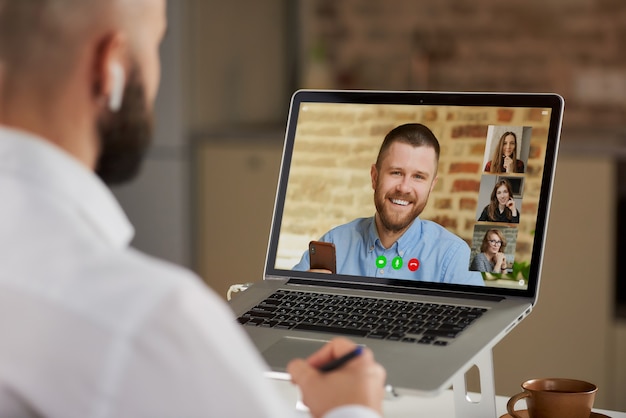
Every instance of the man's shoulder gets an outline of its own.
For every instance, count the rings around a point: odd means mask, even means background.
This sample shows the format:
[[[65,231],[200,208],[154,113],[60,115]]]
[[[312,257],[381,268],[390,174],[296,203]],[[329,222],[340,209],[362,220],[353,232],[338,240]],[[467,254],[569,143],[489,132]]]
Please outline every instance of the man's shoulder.
[[[164,280],[180,280],[181,277],[196,277],[194,273],[182,266],[166,260],[158,258],[133,248],[128,248],[119,253],[118,257],[112,259],[113,263],[117,263],[133,269],[137,268],[154,274],[158,277]]]
[[[60,263],[58,259],[46,259],[33,268],[13,269],[15,274],[10,277],[0,277],[0,288],[10,289],[14,295],[11,307],[5,304],[0,311],[6,314],[17,311],[19,306],[27,306],[30,312],[40,314],[50,323],[56,323],[60,331],[75,329],[97,329],[109,338],[131,335],[142,324],[173,299],[180,299],[188,295],[197,295],[201,298],[210,293],[198,277],[188,270],[146,255],[131,249],[106,251],[85,251]]]
[[[90,277],[98,277],[101,281],[110,283],[115,282],[122,288],[141,288],[145,287],[147,292],[166,292],[176,288],[185,286],[201,281],[198,277],[188,269],[170,262],[154,257],[134,249],[129,248],[124,250],[100,255],[86,262],[82,267],[90,272]]]
[[[168,300],[189,293],[207,293],[199,278],[189,270],[165,261],[157,259],[133,249],[127,249],[122,251],[104,252],[86,260],[75,267],[68,290],[63,296],[63,303],[86,320],[96,322],[116,333],[124,323],[131,327],[133,322],[137,326]],[[82,295],[79,297],[72,297],[71,292]]]

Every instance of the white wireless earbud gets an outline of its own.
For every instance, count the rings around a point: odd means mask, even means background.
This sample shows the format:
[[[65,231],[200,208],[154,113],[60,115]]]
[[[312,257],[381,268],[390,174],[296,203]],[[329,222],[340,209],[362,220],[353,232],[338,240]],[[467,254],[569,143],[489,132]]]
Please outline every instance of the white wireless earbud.
[[[119,62],[114,62],[109,65],[110,74],[112,81],[112,85],[110,94],[109,99],[109,108],[112,112],[116,112],[120,110],[122,103],[125,84],[125,74],[123,69]]]

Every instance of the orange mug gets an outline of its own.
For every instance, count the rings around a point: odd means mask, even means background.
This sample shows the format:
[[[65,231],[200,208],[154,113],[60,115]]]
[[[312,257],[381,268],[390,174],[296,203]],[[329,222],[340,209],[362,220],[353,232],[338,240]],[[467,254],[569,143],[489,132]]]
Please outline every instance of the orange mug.
[[[510,398],[507,404],[507,413],[514,418],[523,418],[514,409],[516,403],[520,400],[526,398],[529,418],[589,418],[597,390],[597,386],[591,383],[579,380],[560,378],[543,378],[528,380],[521,385],[524,390]]]

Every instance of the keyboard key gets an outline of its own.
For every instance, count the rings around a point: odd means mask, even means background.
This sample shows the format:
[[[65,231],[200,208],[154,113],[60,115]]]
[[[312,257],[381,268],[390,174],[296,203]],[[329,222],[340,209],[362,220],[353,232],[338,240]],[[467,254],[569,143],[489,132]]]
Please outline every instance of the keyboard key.
[[[272,312],[256,311],[252,310],[246,313],[252,318],[272,318],[275,314]]]
[[[458,332],[445,330],[435,330],[431,329],[424,332],[424,336],[441,337],[451,338],[455,338],[457,336]]]
[[[378,339],[385,339],[389,334],[389,332],[383,331],[375,331],[370,333],[366,336],[369,338]]]

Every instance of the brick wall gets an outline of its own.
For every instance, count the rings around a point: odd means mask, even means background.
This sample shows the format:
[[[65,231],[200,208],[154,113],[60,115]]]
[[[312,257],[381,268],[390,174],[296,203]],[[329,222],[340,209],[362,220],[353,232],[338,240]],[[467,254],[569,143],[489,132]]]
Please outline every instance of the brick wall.
[[[565,131],[574,126],[620,128],[626,116],[626,0],[440,0],[432,1],[398,0],[301,0],[300,42],[301,85],[315,84],[320,80],[326,83],[325,87],[373,89],[416,90],[557,92],[566,98]],[[310,79],[311,62],[322,60],[327,76]],[[314,74],[320,75],[319,64]]]
[[[487,134],[490,125],[523,126],[532,127],[529,145],[520,223],[517,232],[516,261],[528,260],[539,194],[539,180],[542,173],[548,118],[535,110],[520,108],[515,110],[491,108],[460,109],[452,107],[389,106],[371,105],[348,106],[324,104],[307,104],[301,109],[293,154],[293,168],[289,180],[277,260],[277,267],[290,268],[296,264],[310,240],[316,239],[333,227],[350,221],[358,217],[369,217],[375,213],[370,175],[370,167],[375,161],[383,137],[395,126],[410,122],[425,123],[434,133],[440,142],[439,180],[421,217],[435,221],[472,244],[479,206],[478,195],[483,173]]]

